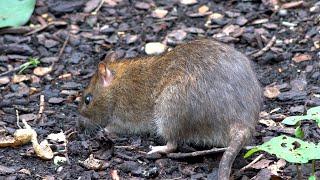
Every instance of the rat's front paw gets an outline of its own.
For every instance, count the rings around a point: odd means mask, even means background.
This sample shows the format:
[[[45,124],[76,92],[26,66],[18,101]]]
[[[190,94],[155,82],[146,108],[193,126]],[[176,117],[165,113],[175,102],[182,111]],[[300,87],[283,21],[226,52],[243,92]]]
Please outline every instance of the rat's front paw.
[[[150,145],[151,151],[148,152],[148,154],[157,153],[163,154],[167,154],[175,151],[177,147],[178,146],[174,143],[167,143],[167,145],[163,146],[151,146]]]

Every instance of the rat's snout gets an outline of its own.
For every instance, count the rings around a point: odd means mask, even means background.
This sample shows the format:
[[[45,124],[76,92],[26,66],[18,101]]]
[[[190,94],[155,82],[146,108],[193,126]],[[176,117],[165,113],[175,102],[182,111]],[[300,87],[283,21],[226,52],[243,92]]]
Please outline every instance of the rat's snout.
[[[84,104],[82,103],[80,103],[79,107],[78,105],[78,110],[81,116],[84,116],[82,117],[88,118],[88,116],[86,112],[86,108]]]

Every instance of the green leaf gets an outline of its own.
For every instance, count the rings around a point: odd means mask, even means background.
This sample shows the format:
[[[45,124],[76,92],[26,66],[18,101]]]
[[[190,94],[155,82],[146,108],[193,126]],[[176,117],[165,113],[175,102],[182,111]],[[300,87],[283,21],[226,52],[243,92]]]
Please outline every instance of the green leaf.
[[[24,63],[25,64],[20,65],[20,71],[17,73],[20,74],[25,70],[31,67],[37,67],[38,64],[40,64],[40,60],[39,62],[38,58],[29,58],[28,62]]]
[[[316,176],[314,175],[313,175],[309,177],[308,180],[316,180]]]
[[[297,128],[296,126],[295,132],[295,136],[298,138],[303,138],[304,137],[304,133],[299,125]]]
[[[320,118],[319,118],[317,119],[316,120],[316,121],[318,125],[319,128],[320,126]]]
[[[282,122],[283,124],[290,125],[296,125],[299,121],[307,119],[309,119],[312,117],[308,115],[304,115],[306,116],[290,116],[285,118]]]
[[[35,6],[36,0],[0,0],[0,28],[5,27],[18,26],[23,25],[28,22],[29,19],[33,11]]]
[[[247,152],[246,153],[244,156],[244,158],[248,158],[249,157],[255,153],[262,150],[258,149],[259,148],[253,148],[251,149]]]
[[[320,106],[315,107],[311,108],[307,111],[307,115],[311,116],[311,119],[316,121],[319,127],[320,127]]]
[[[261,145],[256,147],[257,149],[262,150],[275,155],[279,158],[285,159],[287,161],[293,163],[306,163],[310,160],[316,159],[320,159],[320,144],[316,145],[312,143],[305,142],[299,139],[290,137],[289,136],[281,135],[282,136],[275,137]],[[256,149],[255,152],[257,151]]]
[[[307,114],[310,115],[315,115],[320,114],[320,106],[316,106],[318,107],[309,108],[311,109],[307,110]]]

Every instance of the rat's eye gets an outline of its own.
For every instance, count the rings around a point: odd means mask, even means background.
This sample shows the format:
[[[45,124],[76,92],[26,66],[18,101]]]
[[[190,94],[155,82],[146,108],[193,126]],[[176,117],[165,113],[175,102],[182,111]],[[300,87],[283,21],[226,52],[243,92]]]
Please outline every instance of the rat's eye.
[[[92,94],[91,95],[90,93],[86,95],[84,99],[85,104],[88,105],[89,105],[92,100],[93,97]]]

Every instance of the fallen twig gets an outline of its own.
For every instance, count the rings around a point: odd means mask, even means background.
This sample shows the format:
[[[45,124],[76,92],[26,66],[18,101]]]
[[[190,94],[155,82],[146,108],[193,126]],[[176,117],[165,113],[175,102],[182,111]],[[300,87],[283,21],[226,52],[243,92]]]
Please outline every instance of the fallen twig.
[[[242,172],[249,168],[258,161],[265,155],[263,154],[261,154],[258,156],[251,162],[247,165],[240,169],[239,172]]]
[[[0,77],[4,76],[17,71],[22,68],[21,67],[20,65],[19,67],[17,67],[8,71],[4,72],[0,74]]]
[[[137,148],[134,146],[114,146],[114,148],[121,149],[130,150],[134,150]]]
[[[16,120],[17,118],[16,123],[18,128],[19,127],[21,130],[21,126],[19,124],[20,118],[19,117],[19,113],[17,109],[16,112]]]
[[[105,1],[106,0],[101,0],[97,8],[90,14],[94,15],[98,14],[97,13],[101,8]]]
[[[19,27],[16,27],[4,28],[0,30],[0,35],[3,34],[24,34],[29,32],[33,30],[34,30],[34,28],[27,26],[23,26]]]
[[[251,55],[252,57],[256,58],[260,56],[269,50],[273,45],[276,40],[276,36],[273,36],[266,46],[257,52]]]
[[[180,159],[190,157],[202,156],[206,155],[213,154],[221,152],[223,152],[228,148],[213,148],[209,150],[197,151],[189,153],[171,153],[167,154],[167,157],[174,159]]]
[[[67,23],[63,21],[54,21],[47,24],[48,25],[41,26],[41,27],[34,30],[25,34],[25,36],[28,36],[43,30],[52,25],[67,25]]]
[[[69,40],[70,36],[69,32],[68,34],[63,44],[63,45],[60,50],[58,56],[58,61],[60,59],[67,44]]]
[[[39,121],[41,119],[44,109],[45,104],[44,101],[44,95],[40,95],[40,102],[39,107],[40,105],[39,110],[36,120],[35,118],[35,121]]]

